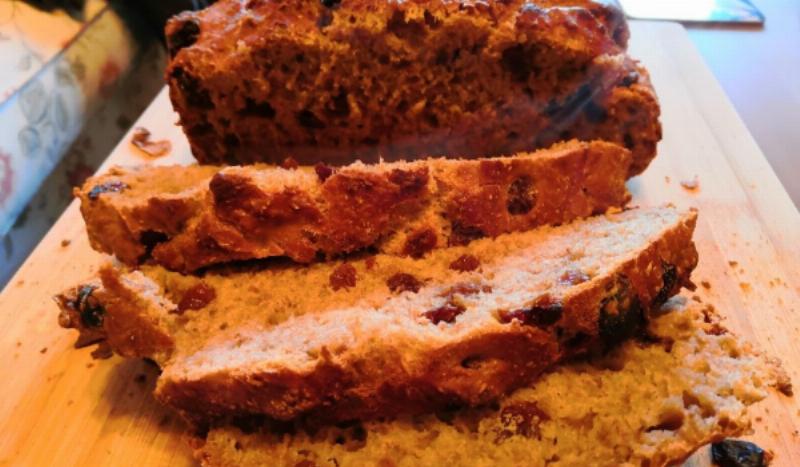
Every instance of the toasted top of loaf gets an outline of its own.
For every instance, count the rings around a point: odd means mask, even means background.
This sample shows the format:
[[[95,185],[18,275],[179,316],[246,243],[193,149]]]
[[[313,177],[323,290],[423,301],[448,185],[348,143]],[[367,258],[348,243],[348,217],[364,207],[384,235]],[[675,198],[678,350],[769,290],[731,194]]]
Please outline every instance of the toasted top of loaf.
[[[80,288],[61,297],[66,326],[106,331],[108,341],[119,354],[154,358],[164,369],[156,394],[194,420],[253,409],[283,419],[324,408],[327,417],[379,416],[389,411],[418,411],[457,400],[470,404],[483,403],[533,378],[555,362],[598,345],[605,345],[630,335],[645,318],[647,310],[660,304],[687,283],[698,258],[691,239],[696,214],[657,207],[591,218],[568,225],[480,240],[468,246],[435,250],[422,259],[386,255],[314,264],[306,267],[277,264],[264,267],[219,269],[199,277],[183,276],[151,265],[130,273],[110,268],[101,270],[102,284],[80,301]],[[100,326],[86,326],[86,305],[105,311]]]
[[[303,263],[322,256],[330,257],[371,247],[385,253],[419,257],[436,248],[464,244],[476,238],[529,229],[546,224],[560,224],[625,205],[630,197],[624,185],[631,162],[631,154],[619,146],[602,142],[585,143],[570,141],[539,152],[478,160],[437,159],[367,165],[358,162],[337,170],[325,166],[284,168],[261,165],[222,168],[213,166],[114,168],[107,174],[90,178],[77,192],[93,248],[113,254],[129,265],[150,258],[169,269],[187,272],[216,263],[283,255]]]
[[[679,463],[704,444],[747,432],[750,423],[745,408],[767,396],[767,385],[775,383],[774,369],[750,348],[720,326],[712,314],[695,303],[684,307],[675,302],[668,313],[653,318],[648,328],[648,340],[627,342],[603,358],[558,367],[529,388],[520,389],[493,407],[403,418],[387,422],[369,422],[340,427],[315,428],[313,436],[302,430],[249,423],[246,431],[232,426],[219,426],[210,431],[195,456],[207,467],[271,465],[282,466],[363,465],[390,466],[444,465],[463,466],[528,465],[666,466]]]
[[[166,74],[171,98],[197,159],[202,163],[244,164],[261,161],[279,163],[289,155],[305,165],[320,162],[341,166],[359,158],[367,162],[445,155],[451,157],[480,157],[528,151],[570,137],[616,141],[635,151],[631,176],[644,169],[655,154],[655,141],[660,140],[659,109],[645,72],[624,53],[628,35],[623,12],[611,1],[376,1],[349,0],[325,2],[313,0],[268,1],[221,1],[203,11],[178,15],[168,23],[166,33],[172,58]],[[611,104],[612,95],[625,90],[637,92],[638,116]]]

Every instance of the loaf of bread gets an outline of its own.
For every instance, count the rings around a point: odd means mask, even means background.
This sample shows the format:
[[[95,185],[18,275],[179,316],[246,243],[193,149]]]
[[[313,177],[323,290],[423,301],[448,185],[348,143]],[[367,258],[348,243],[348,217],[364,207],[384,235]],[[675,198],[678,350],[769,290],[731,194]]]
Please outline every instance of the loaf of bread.
[[[340,420],[419,412],[456,403],[481,405],[531,381],[557,362],[594,348],[608,346],[633,334],[649,312],[687,285],[698,256],[691,239],[697,215],[668,208],[650,208],[591,218],[562,226],[478,240],[468,246],[438,249],[421,259],[382,255],[302,266],[274,263],[215,270],[201,277],[180,275],[149,264],[131,273],[108,266],[101,271],[102,283],[87,283],[58,297],[63,309],[61,325],[105,334],[111,348],[122,355],[152,358],[163,368],[155,394],[195,423],[229,415],[259,413],[286,420],[309,412],[320,419]]]
[[[476,157],[511,154],[543,147],[561,139],[604,140],[626,145],[634,153],[631,176],[641,172],[653,157],[661,134],[658,103],[645,70],[624,53],[628,34],[624,16],[613,1],[572,0],[500,1],[459,0],[385,1],[343,0],[221,0],[203,11],[182,14],[169,21],[166,32],[171,58],[166,75],[172,101],[196,158],[202,163],[279,163],[289,156],[304,164],[346,165],[356,159],[369,162],[433,156]]]
[[[670,302],[671,312],[652,318],[645,340],[629,341],[605,357],[558,367],[529,388],[519,389],[495,406],[398,419],[385,422],[371,422],[306,430],[297,426],[271,425],[257,420],[239,421],[238,426],[223,425],[210,430],[195,455],[205,467],[260,466],[390,466],[405,467],[428,466],[594,466],[601,467],[678,465],[703,444],[747,433],[750,424],[746,408],[768,395],[767,386],[776,382],[777,369],[718,324],[712,313],[696,304],[684,306]]]
[[[478,160],[433,159],[423,161],[386,163],[373,166],[357,163],[335,170],[326,166],[284,168],[259,165],[222,168],[213,166],[113,168],[106,174],[90,178],[77,192],[92,247],[133,265],[150,258],[169,269],[188,273],[211,264],[284,255],[301,263],[370,248],[384,253],[419,257],[436,248],[466,244],[473,239],[526,230],[545,224],[557,225],[624,206],[630,197],[624,185],[631,162],[630,152],[619,146],[602,142],[584,143],[573,141],[533,153]]]

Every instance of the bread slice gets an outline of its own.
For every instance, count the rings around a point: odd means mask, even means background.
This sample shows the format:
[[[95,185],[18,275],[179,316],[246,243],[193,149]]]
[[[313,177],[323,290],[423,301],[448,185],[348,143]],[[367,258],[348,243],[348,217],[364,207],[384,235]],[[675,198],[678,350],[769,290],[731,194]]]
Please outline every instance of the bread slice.
[[[539,152],[508,157],[477,160],[430,159],[425,161],[387,163],[370,166],[358,163],[336,170],[324,166],[287,169],[262,165],[222,168],[203,166],[175,167],[115,168],[105,175],[90,178],[76,194],[81,200],[81,209],[93,247],[132,265],[150,257],[171,270],[188,272],[217,263],[283,255],[302,263],[372,247],[382,252],[420,257],[435,248],[464,244],[476,238],[529,229],[546,224],[560,224],[624,205],[630,199],[624,184],[632,160],[629,151],[611,143],[571,141]]]
[[[167,72],[170,96],[195,156],[202,163],[246,164],[256,162],[278,163],[291,156],[303,164],[345,165],[356,158],[369,162],[436,156],[484,157],[533,150],[570,134],[577,138],[619,141],[635,152],[631,176],[644,169],[655,154],[655,141],[660,140],[659,108],[645,71],[625,54],[628,33],[623,13],[614,2],[588,0],[468,2],[429,0],[410,2],[348,0],[321,2],[316,0],[254,1],[222,0],[203,11],[178,15],[167,24],[166,32],[171,58]],[[619,105],[617,93],[634,95],[629,107]]]
[[[559,366],[530,387],[521,388],[492,407],[401,418],[396,420],[323,427],[312,431],[252,421],[239,427],[222,425],[210,430],[195,455],[205,467],[251,466],[262,465],[289,466],[357,465],[410,467],[421,465],[480,466],[515,465],[538,466],[652,466],[678,465],[702,445],[747,433],[750,425],[746,407],[766,397],[779,372],[754,350],[721,327],[712,313],[696,303],[685,305],[676,300],[651,320],[645,339],[627,342],[605,357]]]
[[[591,218],[563,226],[479,240],[467,246],[438,249],[421,259],[383,255],[297,267],[288,263],[210,271],[201,278],[171,273],[159,267],[143,266],[141,271],[125,272],[109,266],[101,271],[102,284],[81,301],[79,288],[60,296],[65,326],[108,332],[108,343],[121,355],[153,358],[164,368],[157,387],[157,397],[197,422],[237,413],[262,413],[284,420],[309,412],[332,419],[368,418],[396,413],[420,412],[456,402],[474,405],[486,403],[532,380],[555,363],[594,347],[610,345],[634,332],[648,310],[659,305],[687,284],[698,257],[691,239],[697,214],[668,208],[650,208]],[[91,309],[104,318],[91,323],[82,318]]]

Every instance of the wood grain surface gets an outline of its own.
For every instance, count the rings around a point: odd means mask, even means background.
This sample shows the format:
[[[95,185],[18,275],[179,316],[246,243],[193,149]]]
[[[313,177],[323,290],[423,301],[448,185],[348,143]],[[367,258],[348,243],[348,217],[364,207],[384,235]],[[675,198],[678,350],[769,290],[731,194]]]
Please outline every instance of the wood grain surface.
[[[782,361],[793,380],[800,383],[800,216],[762,154],[680,26],[667,23],[633,23],[632,53],[649,68],[662,103],[665,134],[658,157],[644,175],[630,182],[635,205],[672,204],[698,207],[700,214],[696,237],[701,259],[694,282],[708,281],[710,289],[701,286],[696,293],[713,304],[725,317],[729,327]],[[155,402],[151,396],[157,369],[143,362],[119,359],[92,360],[89,348],[73,350],[76,333],[58,328],[52,295],[90,275],[102,258],[90,250],[76,202],[72,204],[0,295],[0,359],[4,373],[0,386],[0,465],[192,465],[191,450],[181,437],[185,426],[175,416]],[[800,466],[800,398],[774,394],[752,411],[755,420],[753,440],[776,453],[775,466]],[[164,91],[137,123],[150,129],[155,139],[170,138],[174,147],[171,156],[152,161],[132,147],[126,137],[104,165],[189,162],[189,150]],[[707,449],[691,458],[689,465],[708,465]],[[697,177],[699,188],[690,191],[680,184]]]

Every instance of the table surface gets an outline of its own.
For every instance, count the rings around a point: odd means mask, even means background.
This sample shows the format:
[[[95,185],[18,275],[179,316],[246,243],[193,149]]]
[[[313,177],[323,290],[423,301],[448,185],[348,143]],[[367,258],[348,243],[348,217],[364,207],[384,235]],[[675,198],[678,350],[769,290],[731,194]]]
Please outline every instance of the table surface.
[[[629,181],[635,205],[655,205],[670,201],[680,207],[698,206],[700,215],[695,238],[701,258],[694,282],[708,281],[711,288],[696,291],[702,300],[714,303],[732,329],[773,356],[780,357],[792,379],[800,380],[800,216],[734,109],[680,25],[665,23],[634,23],[631,50],[649,68],[662,103],[665,134],[658,157],[644,175]],[[56,321],[57,310],[50,296],[90,275],[103,259],[89,248],[77,203],[73,203],[0,295],[0,357],[7,374],[0,383],[0,465],[191,465],[190,449],[181,441],[182,424],[175,416],[155,402],[151,394],[157,371],[140,361],[119,359],[92,361],[89,349],[72,350],[76,333],[58,328]],[[778,454],[775,466],[800,466],[800,397],[791,398],[775,393],[751,411],[756,419],[754,441]],[[167,138],[173,142],[173,154],[153,163],[189,162],[189,150],[164,91],[137,123],[150,129],[156,139]],[[135,164],[147,161],[125,139],[105,164]],[[679,182],[698,177],[700,188],[689,192]],[[696,455],[689,464],[708,465],[707,451]]]
[[[699,25],[687,25],[689,35],[727,94],[797,207],[800,206],[800,0],[751,0],[766,16],[764,28]]]

